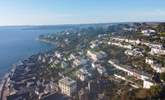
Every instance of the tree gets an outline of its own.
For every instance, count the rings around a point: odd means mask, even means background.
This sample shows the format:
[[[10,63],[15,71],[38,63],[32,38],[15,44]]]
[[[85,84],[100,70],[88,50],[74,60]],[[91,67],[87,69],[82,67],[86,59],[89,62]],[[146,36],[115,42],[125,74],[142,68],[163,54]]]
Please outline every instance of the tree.
[[[165,23],[160,23],[157,28],[158,31],[161,32],[165,32]]]
[[[165,73],[161,73],[160,75],[160,79],[164,81],[165,81]]]
[[[161,91],[161,89],[160,85],[154,85],[156,86],[151,86],[150,91],[152,96],[158,96]]]

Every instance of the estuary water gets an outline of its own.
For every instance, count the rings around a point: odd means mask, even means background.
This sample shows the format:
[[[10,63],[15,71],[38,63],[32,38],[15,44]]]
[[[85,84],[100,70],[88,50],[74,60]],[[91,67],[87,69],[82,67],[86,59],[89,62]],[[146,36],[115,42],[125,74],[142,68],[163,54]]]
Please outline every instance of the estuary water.
[[[46,51],[50,50],[50,49],[55,47],[54,45],[43,43],[37,40],[37,37],[42,34],[54,33],[60,30],[54,29],[55,30],[51,29],[52,30],[48,29],[29,29],[15,28],[9,27],[11,28],[1,27],[0,28],[0,81],[5,74],[7,72],[11,69],[12,64],[14,64],[18,62],[18,61],[26,58],[34,54],[38,54],[37,53]]]

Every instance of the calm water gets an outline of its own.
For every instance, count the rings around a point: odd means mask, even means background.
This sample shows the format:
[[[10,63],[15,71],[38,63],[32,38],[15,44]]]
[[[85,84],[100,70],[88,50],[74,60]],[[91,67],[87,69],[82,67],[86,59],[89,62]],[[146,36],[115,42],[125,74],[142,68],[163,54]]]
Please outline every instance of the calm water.
[[[41,34],[53,33],[57,31],[58,30],[30,30],[12,29],[4,29],[0,28],[0,80],[4,75],[11,67],[11,65],[17,62],[22,59],[24,59],[33,54],[35,54],[39,52],[43,52],[55,47],[53,45],[42,43],[36,40],[37,37]]]

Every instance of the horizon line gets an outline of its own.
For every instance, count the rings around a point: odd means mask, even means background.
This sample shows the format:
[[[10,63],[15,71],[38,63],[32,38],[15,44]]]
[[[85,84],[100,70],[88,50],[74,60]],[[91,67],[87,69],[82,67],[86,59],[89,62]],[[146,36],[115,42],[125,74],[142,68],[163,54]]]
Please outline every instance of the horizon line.
[[[25,27],[30,26],[28,27],[33,26],[59,26],[74,25],[85,25],[100,24],[112,24],[127,23],[165,23],[165,21],[123,21],[119,22],[121,21],[117,22],[118,21],[114,22],[102,22],[88,23],[72,23],[58,24],[28,24],[30,25],[26,24],[21,24],[15,25],[17,24],[13,25],[12,24],[10,25],[0,25],[0,27],[22,27],[20,26],[24,27],[27,26]]]

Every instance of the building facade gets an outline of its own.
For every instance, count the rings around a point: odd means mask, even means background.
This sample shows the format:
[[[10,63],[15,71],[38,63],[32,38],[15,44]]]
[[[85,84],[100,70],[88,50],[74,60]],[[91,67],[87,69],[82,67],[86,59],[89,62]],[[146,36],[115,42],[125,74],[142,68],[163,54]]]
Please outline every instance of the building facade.
[[[66,77],[62,78],[61,81],[60,79],[58,83],[59,85],[60,90],[61,88],[61,93],[65,94],[69,96],[73,96],[71,95],[76,92],[77,88],[77,86],[76,81],[71,79],[72,78]]]

